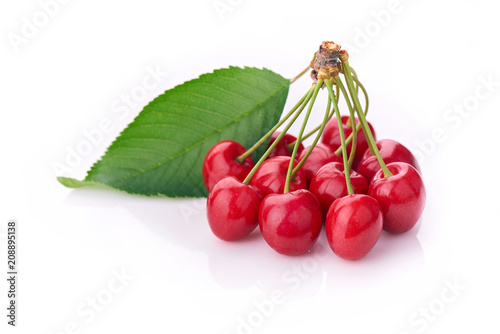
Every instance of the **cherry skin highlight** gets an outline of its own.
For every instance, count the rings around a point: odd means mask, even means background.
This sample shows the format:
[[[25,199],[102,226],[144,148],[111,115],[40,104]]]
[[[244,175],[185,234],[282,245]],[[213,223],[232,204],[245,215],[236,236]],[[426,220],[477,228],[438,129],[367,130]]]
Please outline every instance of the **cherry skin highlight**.
[[[246,185],[234,177],[226,177],[218,182],[209,193],[207,201],[207,218],[210,227],[215,236],[225,241],[233,241],[238,240],[248,235],[255,229],[258,224],[258,218],[259,206],[263,197],[259,190],[252,186]]]
[[[202,174],[205,186],[209,192],[215,184],[222,179],[228,176],[234,176],[237,180],[243,181],[255,164],[250,156],[241,164],[235,160],[236,158],[246,152],[245,147],[235,141],[229,140],[224,140],[214,145],[208,152],[205,157],[202,168]]]
[[[394,162],[404,162],[412,165],[421,174],[421,170],[417,160],[411,152],[403,145],[393,140],[387,139],[377,140],[376,144],[383,160],[386,164]],[[358,166],[357,171],[364,176],[369,182],[376,173],[381,168],[376,156],[371,154],[370,150],[367,149],[364,154],[359,165]]]
[[[326,125],[324,131],[322,135],[322,143],[330,147],[334,151],[338,149],[341,145],[340,137],[340,133],[338,125],[338,121],[335,119],[331,119]],[[365,136],[364,132],[361,128],[357,135],[356,151],[355,156],[352,167],[356,169],[364,153],[368,148],[368,143]],[[350,117],[345,115],[341,117],[345,139],[351,134],[353,130],[352,126],[346,125]],[[376,135],[374,129],[369,121],[368,123],[369,127],[372,133],[375,140],[376,140]],[[347,145],[347,154],[349,155],[351,151],[352,146],[352,142]],[[356,125],[360,124],[358,118],[356,118]]]
[[[318,170],[326,164],[332,162],[341,162],[343,161],[341,156],[337,155],[327,146],[323,144],[317,144],[313,149],[311,153],[301,168],[305,171],[309,183]],[[309,147],[303,150],[298,156],[297,161],[301,161],[306,154],[309,148]]]
[[[301,189],[284,194],[271,194],[264,198],[259,209],[259,226],[265,240],[276,252],[286,255],[299,255],[305,253],[312,248],[319,236],[322,226],[322,216],[321,207],[319,203],[312,193],[304,189]]]
[[[294,148],[290,149],[289,150],[288,146],[290,143],[294,143],[296,141],[296,137],[292,135],[287,133],[284,136],[274,149],[273,149],[268,157],[269,158],[271,158],[277,156],[291,156],[292,150]],[[275,131],[271,136],[270,141],[267,147],[269,147],[277,138],[281,133],[280,131]],[[298,148],[298,153],[300,153],[304,148],[304,147],[301,142]]]
[[[384,230],[393,233],[403,233],[408,231],[413,228],[418,221],[424,209],[426,197],[426,190],[421,176],[413,166],[403,162],[387,163],[387,167],[394,176],[384,177],[382,170],[378,171],[373,178],[369,187],[368,194],[373,197],[380,203],[384,216]]]
[[[355,194],[340,198],[333,202],[328,212],[326,219],[326,232],[328,243],[335,254],[344,259],[349,260],[356,260],[361,258],[368,254],[377,242],[381,234],[383,225],[383,215],[379,203],[373,198],[369,196],[361,194]]]
[[[344,164],[337,162],[333,162],[325,165],[316,173],[310,183],[309,190],[316,196],[322,207],[324,215],[325,217],[332,203],[337,199],[348,195],[347,186],[344,171]],[[354,193],[359,194],[367,194],[368,190],[368,182],[362,175],[351,169],[350,172],[350,177],[351,183]]]
[[[250,184],[254,186],[260,190],[264,197],[271,193],[278,194],[283,193],[286,181],[286,177],[291,157],[277,156],[264,161],[252,178]],[[305,173],[302,169],[299,169],[290,183],[290,191],[307,188],[307,177]],[[295,160],[294,166],[298,163]]]

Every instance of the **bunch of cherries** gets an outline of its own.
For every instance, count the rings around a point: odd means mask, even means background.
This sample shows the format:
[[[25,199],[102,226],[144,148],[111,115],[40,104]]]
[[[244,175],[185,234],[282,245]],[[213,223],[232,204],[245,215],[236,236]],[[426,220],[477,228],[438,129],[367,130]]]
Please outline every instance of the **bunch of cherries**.
[[[249,149],[234,141],[226,140],[219,142],[210,149],[205,158],[202,171],[205,185],[209,193],[207,203],[207,217],[211,229],[218,238],[227,241],[239,240],[252,232],[258,224],[265,240],[276,252],[287,255],[298,255],[309,251],[317,240],[324,223],[328,242],[334,253],[344,259],[353,260],[362,258],[375,246],[383,230],[392,233],[402,233],[410,230],[417,223],[424,209],[426,194],[418,163],[412,153],[400,143],[388,139],[376,141],[374,129],[367,121],[368,99],[367,93],[348,61],[349,55],[336,44],[328,41],[322,43],[310,65],[313,85],[291,110],[262,138]],[[328,103],[322,123],[304,136],[305,128],[314,103],[321,88],[326,88],[328,92]],[[305,109],[306,113],[297,138],[287,133],[294,122]],[[267,150],[255,165],[250,155],[270,138]],[[344,98],[350,115],[341,116],[338,104],[340,96]],[[304,148],[302,141],[316,133],[311,146]],[[365,105],[363,110],[358,97],[360,88],[364,95]],[[281,133],[276,130],[287,122]],[[340,75],[344,76],[345,86]]]

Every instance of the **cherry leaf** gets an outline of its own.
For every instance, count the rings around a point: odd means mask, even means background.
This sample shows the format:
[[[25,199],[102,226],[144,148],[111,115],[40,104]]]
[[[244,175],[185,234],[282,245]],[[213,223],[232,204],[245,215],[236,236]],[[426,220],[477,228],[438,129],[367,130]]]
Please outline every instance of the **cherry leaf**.
[[[217,142],[228,139],[237,141],[247,148],[257,141],[278,122],[287,97],[290,81],[267,69],[230,67],[226,69],[219,69],[177,86],[167,91],[148,104],[134,120],[116,139],[107,150],[103,157],[92,166],[84,180],[78,180],[66,177],[58,177],[59,182],[68,187],[75,188],[92,185],[104,185],[130,193],[152,196],[187,197],[197,197],[206,196],[201,173],[203,160],[206,153]],[[255,153],[254,158],[258,158],[265,148],[265,144]]]

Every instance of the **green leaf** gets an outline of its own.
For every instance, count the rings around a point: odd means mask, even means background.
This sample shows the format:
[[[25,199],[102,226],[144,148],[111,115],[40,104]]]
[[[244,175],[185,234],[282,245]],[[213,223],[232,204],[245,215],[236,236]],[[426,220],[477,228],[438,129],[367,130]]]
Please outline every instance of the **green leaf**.
[[[62,177],[57,178],[63,185],[74,188],[83,186],[101,184],[131,193],[146,195],[163,195],[175,197],[201,197],[207,194],[203,184],[201,169],[205,154],[215,143],[230,138],[249,148],[278,122],[286,100],[290,81],[267,69],[231,67],[227,69],[220,69],[175,87],[161,95],[148,104],[134,120],[117,138],[110,146],[104,156],[94,164],[83,181]],[[265,145],[256,153],[255,159],[262,154]]]

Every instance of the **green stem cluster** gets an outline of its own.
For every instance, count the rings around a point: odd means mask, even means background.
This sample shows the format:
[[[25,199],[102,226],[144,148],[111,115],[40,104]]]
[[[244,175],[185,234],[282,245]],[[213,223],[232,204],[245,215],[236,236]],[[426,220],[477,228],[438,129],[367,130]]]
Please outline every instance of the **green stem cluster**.
[[[302,142],[317,132],[321,128],[322,124],[320,124],[302,137]],[[339,102],[339,89],[340,88],[336,87],[336,101]],[[288,144],[288,149],[291,150],[295,144],[295,140],[294,142]],[[333,116],[334,111],[332,108],[331,114],[330,112],[327,121],[331,119]]]
[[[296,110],[307,100],[308,103],[308,97],[310,100],[310,93],[313,88],[311,88],[285,116],[258,141],[250,148],[244,153],[236,158],[236,161],[241,164],[256,150],[268,139],[269,139],[274,132],[291,117]],[[277,143],[280,141],[276,141]]]
[[[353,124],[353,130],[350,137],[352,139],[352,143],[351,152],[349,157],[348,164],[349,168],[351,168],[353,160],[354,160],[357,143],[357,136],[351,135],[357,132],[357,128],[354,114],[354,110],[351,103],[349,96],[339,76],[338,75],[334,77],[337,87],[340,87],[340,91],[341,90],[349,110],[350,118],[350,123]],[[343,130],[342,129],[341,123],[339,129],[339,130]],[[342,132],[344,131],[339,131]]]
[[[365,105],[364,114],[366,118],[366,116],[368,112],[369,105],[369,101],[368,94],[364,86],[359,81],[356,76],[352,76],[357,85],[357,87],[361,88],[362,91],[364,96],[365,101]],[[360,125],[359,125],[352,126],[353,129],[351,133],[346,140],[346,144],[349,144],[354,138],[356,133],[356,137],[359,131],[360,131],[361,127]],[[340,155],[341,153],[341,147],[339,147],[335,152],[335,154]],[[373,152],[371,148],[371,146],[369,146],[370,151],[373,155]],[[355,122],[348,121],[351,123],[355,124]],[[346,102],[350,99],[346,98]],[[354,73],[354,71],[351,67],[352,72]],[[353,110],[355,110],[355,108],[353,105]],[[345,77],[345,73],[343,72],[343,73]],[[338,89],[338,84],[337,87]]]
[[[362,84],[357,78],[356,76],[352,76],[356,84],[356,87],[359,87],[363,93],[365,102],[364,115],[366,116],[368,112],[369,104],[369,98],[366,89]],[[358,126],[354,127],[352,133],[348,136],[346,140],[346,144],[349,145],[355,138],[354,134],[356,134],[360,131],[361,127],[359,124]],[[302,137],[302,142],[311,136],[315,133],[320,129],[321,125],[319,125],[313,129],[308,133]],[[336,85],[336,90],[335,94],[337,103],[339,102],[340,93],[340,89],[339,85]],[[288,143],[288,149],[292,150],[296,142]],[[334,108],[328,116],[328,120],[332,119],[334,112]],[[336,155],[341,155],[341,146],[335,152]],[[350,119],[347,125],[356,123]],[[345,99],[350,103],[350,100],[343,94]],[[354,105],[352,110],[356,111],[355,110]],[[352,72],[355,73],[353,69],[351,68]],[[370,145],[369,147],[373,155]]]
[[[339,131],[341,145],[335,153],[343,157],[347,189],[350,195],[354,193],[350,179],[350,171],[355,155],[358,131],[362,129],[365,134],[370,152],[375,155],[383,171],[384,177],[392,176],[381,156],[365,117],[368,111],[369,103],[367,91],[358,79],[356,72],[351,68],[347,60],[342,60],[342,72],[347,84],[347,90],[338,74],[328,79],[319,79],[286,115],[264,136],[243,154],[238,157],[237,161],[241,163],[254,152],[261,145],[266,142],[276,130],[288,120],[289,121],[277,138],[268,148],[242,183],[249,184],[253,176],[270,154],[283,138],[292,125],[307,106],[307,110],[296,140],[289,144],[287,148],[292,150],[290,162],[286,177],[284,193],[289,193],[291,181],[310,155],[321,136],[328,121],[336,114],[339,130],[342,130],[343,126],[338,104],[341,91],[349,110],[349,119],[348,123],[353,129],[352,133],[346,139],[343,131]],[[304,136],[306,126],[319,91],[324,84],[328,91],[328,103],[322,123]],[[305,155],[298,164],[294,166],[299,147],[302,141],[314,134],[315,132],[316,136]],[[359,88],[363,93],[365,100],[365,107],[363,111],[358,97]],[[291,81],[292,83],[308,71],[309,66]],[[347,145],[352,142],[350,156],[347,155]],[[359,125],[356,125],[355,114],[359,117]],[[332,90],[335,82],[336,91]]]
[[[327,80],[325,83],[331,98],[333,98],[334,103],[333,103],[338,123],[341,142],[341,146],[344,165],[344,171],[348,193],[350,195],[354,194],[350,179],[350,167],[347,156],[347,151],[344,133],[342,130],[342,122],[338,105],[335,99],[332,84],[332,80]]]
[[[384,162],[381,156],[372,133],[369,127],[364,114],[361,110],[360,102],[356,93],[352,76],[351,71],[348,60],[342,61],[342,63],[347,84],[350,94],[353,99],[354,104],[357,112],[360,123],[366,138],[371,152],[375,154],[383,172],[384,177],[388,177],[392,176],[392,174],[387,167]]]
[[[332,104],[330,95],[329,97],[328,95],[327,109],[326,107],[325,115],[323,121],[319,127],[319,130],[316,136],[305,155],[304,156],[300,161],[294,168],[292,172],[292,177],[296,176],[295,175],[302,166],[306,161],[309,156],[312,152],[314,148],[319,140],[329,119],[331,118],[330,114],[330,110],[335,111],[331,107]]]
[[[288,193],[290,190],[290,183],[292,179],[292,173],[295,161],[295,158],[297,154],[298,148],[300,145],[302,137],[304,131],[311,112],[313,106],[317,96],[320,89],[323,84],[323,80],[319,79],[315,84],[313,95],[309,105],[306,113],[300,130],[299,131],[292,153],[289,167],[287,173],[285,186],[284,193]]]
[[[313,94],[314,90],[314,86],[309,89],[304,99],[303,99],[293,108],[291,109],[295,112],[289,112],[290,115],[294,114],[291,119],[280,134],[276,139],[267,149],[263,155],[248,174],[243,183],[248,185],[251,179],[261,165],[267,158],[271,152],[278,144],[288,131],[295,121],[300,115],[309,102]],[[271,135],[278,127],[275,126],[259,141],[259,145],[254,145],[251,149],[255,149],[271,136]],[[282,122],[280,125],[284,123],[286,119]],[[247,154],[248,151],[244,153]],[[238,160],[241,156],[237,158]]]

